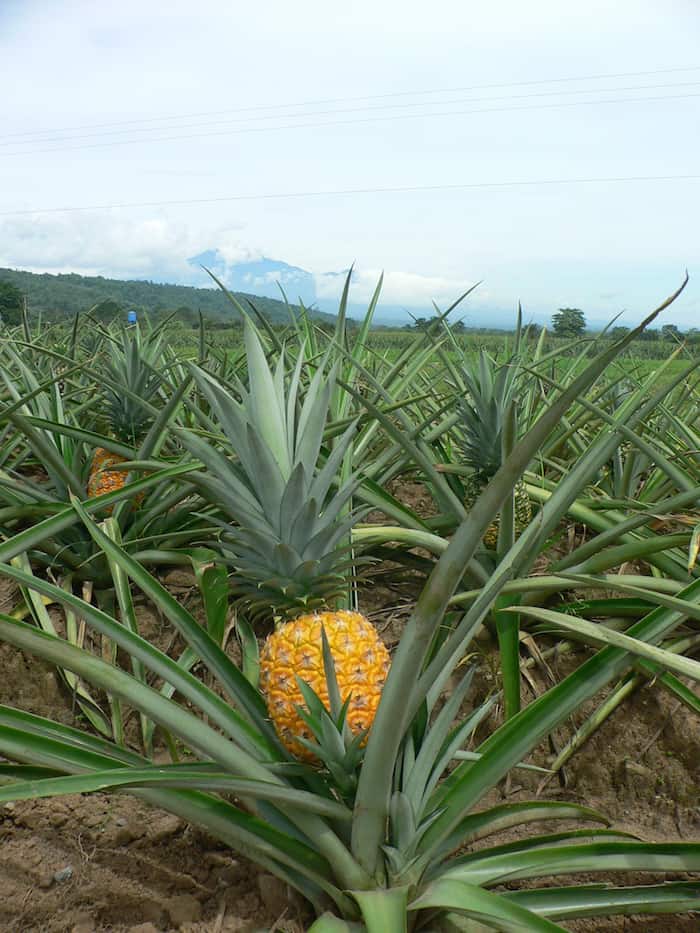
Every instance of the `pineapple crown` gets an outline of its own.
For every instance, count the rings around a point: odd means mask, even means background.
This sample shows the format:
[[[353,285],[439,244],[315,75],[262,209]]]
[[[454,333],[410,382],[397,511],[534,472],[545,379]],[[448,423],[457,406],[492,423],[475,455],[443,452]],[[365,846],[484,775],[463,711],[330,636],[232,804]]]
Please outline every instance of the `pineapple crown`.
[[[466,390],[466,394],[458,398],[458,409],[460,420],[458,428],[459,435],[458,444],[465,462],[480,478],[489,479],[498,471],[502,462],[503,429],[506,421],[516,404],[515,389],[518,371],[513,359],[500,366],[482,348],[478,361],[478,366],[470,367],[465,359],[461,374],[462,385],[459,392]]]
[[[183,434],[183,443],[206,467],[196,480],[230,520],[222,523],[221,547],[235,568],[234,589],[249,612],[284,617],[330,605],[347,593],[347,572],[355,562],[350,553],[350,530],[360,516],[350,509],[350,500],[358,479],[351,476],[338,485],[337,478],[357,425],[353,422],[331,447],[324,440],[337,369],[320,364],[306,389],[302,389],[303,356],[302,352],[287,382],[284,348],[271,369],[254,325],[246,319],[244,332],[249,384],[234,383],[235,396],[211,375],[194,365],[190,366],[196,382],[204,396],[235,460],[190,433]]]
[[[114,436],[126,443],[134,444],[142,439],[153,419],[149,404],[162,386],[161,374],[163,354],[162,330],[155,330],[143,337],[138,325],[123,329],[119,339],[110,340],[108,344],[108,354],[104,364],[102,374],[105,384],[103,391],[107,406],[107,416]]]

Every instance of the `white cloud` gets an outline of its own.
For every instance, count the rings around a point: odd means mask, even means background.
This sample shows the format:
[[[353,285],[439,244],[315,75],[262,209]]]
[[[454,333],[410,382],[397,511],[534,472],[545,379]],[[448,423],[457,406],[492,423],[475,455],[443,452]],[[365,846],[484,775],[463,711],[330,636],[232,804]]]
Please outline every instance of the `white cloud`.
[[[5,219],[0,225],[0,264],[38,270],[68,269],[72,271],[104,274],[145,276],[161,262],[172,264],[174,255],[180,254],[188,238],[188,230],[176,231],[161,219],[153,218],[142,220],[127,217],[86,214],[78,215],[43,215]]]
[[[387,270],[382,302],[388,305],[427,309],[432,299],[444,308],[476,277],[485,281],[464,307],[525,308],[548,314],[560,304],[576,304],[600,318],[627,306],[632,321],[671,290],[688,264],[692,283],[668,316],[692,327],[699,315],[696,218],[700,209],[698,180],[371,194],[375,188],[488,183],[516,180],[695,175],[700,135],[694,113],[697,50],[698,0],[624,0],[565,7],[556,0],[503,0],[477,5],[451,0],[416,5],[400,0],[361,0],[342,6],[309,0],[300,5],[277,0],[240,9],[226,0],[96,3],[91,0],[0,0],[0,79],[14,91],[3,100],[3,211],[96,204],[172,202],[169,208],[0,219],[0,265],[191,281],[200,273],[186,264],[187,257],[217,247],[226,268],[273,256],[312,271],[318,292],[332,307],[343,279],[326,273],[358,259],[352,298],[366,306],[382,267]],[[570,106],[572,97],[595,98],[594,89],[651,85],[634,104]],[[299,121],[305,128],[229,134],[234,119],[255,127],[289,123],[291,113],[329,112]],[[252,195],[361,189],[366,194],[327,198],[247,200]],[[421,111],[465,111],[460,115],[404,120],[405,102],[418,99]],[[648,76],[570,82],[572,76],[635,73],[648,69]],[[63,149],[26,141],[67,135]],[[435,88],[463,89],[458,93],[410,95]],[[206,113],[206,127],[175,129],[196,122]],[[290,103],[322,100],[326,103],[292,107]],[[461,107],[437,104],[464,97]],[[292,299],[302,285],[287,288]]]
[[[201,285],[208,284],[188,259],[209,249],[217,249],[226,268],[216,270],[226,284],[232,280],[237,265],[258,260],[272,252],[244,243],[240,229],[208,230],[154,216],[138,218],[116,212],[107,215],[86,212],[73,215],[58,214],[8,218],[0,222],[0,266],[22,268],[38,272],[72,272],[109,277],[151,279]],[[444,308],[474,284],[467,279],[425,275],[393,269],[384,270],[381,304],[399,307],[429,309],[433,301]],[[306,272],[293,270],[267,271],[257,274],[247,273],[241,277],[252,293],[269,289],[270,284],[281,281],[294,298],[294,282],[305,280]],[[350,296],[351,304],[368,305],[382,273],[380,269],[358,265],[354,268]],[[335,302],[339,299],[345,280],[345,272],[321,272],[310,270],[318,300]],[[280,258],[293,263],[294,257],[285,256]],[[486,293],[480,289],[480,299],[486,299]]]
[[[0,266],[21,268],[39,272],[73,272],[121,278],[150,278],[179,281],[199,277],[186,260],[209,246],[207,234],[200,228],[187,224],[175,224],[159,215],[139,218],[116,211],[108,213],[93,213],[41,215],[0,219]],[[234,241],[232,231],[220,231],[222,242]]]
[[[255,294],[278,296],[278,280],[292,301],[301,296],[306,303],[317,301],[324,310],[336,309],[345,279],[342,250],[336,250],[337,272],[319,269],[317,263],[301,260],[291,244],[253,239],[256,235],[232,224],[193,223],[152,212],[138,218],[127,212],[115,212],[55,214],[0,218],[0,266],[55,273],[70,272],[108,277],[147,279],[211,287],[209,278],[188,259],[210,249],[218,249],[223,266],[214,269],[226,285]],[[476,270],[484,281],[455,314],[469,320],[470,315],[498,312],[507,324],[514,314],[518,299],[522,299],[525,315],[548,316],[560,305],[582,306],[589,320],[602,322],[627,308],[623,323],[634,323],[678,285],[683,268],[650,262],[643,271],[631,263],[624,265],[612,262],[598,268],[591,282],[590,261],[583,257],[577,264],[549,262],[541,277],[527,262],[512,263],[506,268],[496,263],[484,270],[477,259],[455,263],[456,273],[438,275],[400,269],[400,261],[410,253],[385,269],[379,309],[404,309],[408,313],[428,313],[434,301],[443,311],[474,284]],[[378,265],[358,262],[354,268],[349,298],[356,311],[368,305],[382,272]],[[700,306],[693,280],[684,295],[664,316],[665,321],[696,327]],[[239,264],[260,260],[263,255],[306,267],[308,273],[291,269],[245,273],[236,271]]]
[[[263,255],[262,251],[243,244],[240,239],[240,231],[223,231],[217,235],[215,243],[209,244],[216,247],[221,257],[227,264],[232,265],[248,262],[252,262],[261,259]]]
[[[474,283],[464,279],[431,276],[396,270],[385,270],[381,293],[381,302],[387,305],[426,309],[431,307],[433,301],[443,308],[452,303]],[[369,304],[383,270],[371,268],[355,267],[351,281],[350,300],[358,304]],[[335,273],[315,274],[316,288],[319,299],[330,299],[337,300],[340,296],[344,283],[344,277]]]

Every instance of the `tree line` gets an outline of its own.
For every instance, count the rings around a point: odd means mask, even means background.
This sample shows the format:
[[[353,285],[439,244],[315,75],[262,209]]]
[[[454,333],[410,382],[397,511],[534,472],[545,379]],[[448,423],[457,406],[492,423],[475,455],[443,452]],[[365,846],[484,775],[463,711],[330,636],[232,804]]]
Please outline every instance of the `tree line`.
[[[584,336],[589,329],[584,312],[579,308],[561,307],[552,315],[550,332],[552,336],[564,339],[574,339]],[[642,333],[638,339],[647,341],[668,340],[684,340],[695,343],[700,342],[700,328],[690,328],[686,332],[673,323],[663,325],[659,330],[649,329]],[[471,330],[481,333],[502,333],[504,331],[479,327],[469,329],[461,319],[451,325],[453,332],[466,333]],[[424,330],[430,325],[434,318],[420,317],[404,326],[404,330]],[[621,339],[632,329],[624,326],[614,326],[607,333],[613,339]],[[530,323],[527,328],[530,337],[539,336],[543,329],[542,324]]]
[[[171,314],[174,321],[185,327],[197,327],[202,312],[210,328],[227,328],[241,324],[240,316],[222,292],[212,289],[198,289],[181,286],[172,286],[102,279],[106,283],[136,287],[140,285],[166,290],[154,304],[147,305],[142,302],[119,301],[109,296],[89,305],[84,294],[72,309],[73,313],[89,309],[94,317],[106,323],[118,318],[126,318],[127,311],[147,312],[153,322]],[[15,282],[0,277],[0,321],[9,326],[19,325],[27,294]],[[551,335],[564,339],[575,339],[584,335],[588,329],[584,312],[579,308],[561,307],[552,317]],[[66,296],[61,294],[61,283],[52,285],[60,293],[52,300],[41,291],[32,293],[30,307],[43,313],[48,320],[65,321],[67,312],[65,308]],[[656,330],[646,330],[638,339],[646,341],[667,340],[685,340],[693,344],[700,343],[700,329],[693,327],[684,332],[675,324],[669,323]],[[289,319],[287,306],[283,302],[263,297],[239,295],[239,300],[246,306],[251,297],[256,309],[274,323],[287,323]],[[184,304],[167,304],[165,299],[178,295],[177,289],[197,294],[197,308]],[[72,285],[93,280],[78,275],[56,276],[42,276],[29,273],[16,273],[36,279],[69,279]],[[423,330],[435,319],[420,317],[404,326],[403,330]],[[333,328],[333,316],[312,311],[320,326]],[[619,339],[628,333],[630,328],[616,325],[607,332],[612,339]],[[466,334],[469,329],[461,319],[452,324],[453,332]],[[528,325],[529,337],[540,336],[542,326],[534,323]],[[148,294],[137,289],[124,291],[142,299]],[[473,328],[480,333],[503,333],[489,328]],[[89,289],[88,299],[96,297]],[[170,288],[177,290],[171,296]]]
[[[200,288],[133,280],[127,281],[74,274],[40,274],[19,270],[0,268],[0,313],[6,324],[18,323],[25,297],[30,314],[41,314],[44,320],[62,322],[76,313],[91,310],[96,317],[108,321],[132,311],[147,313],[153,321],[175,312],[175,319],[187,326],[198,325],[200,312],[214,327],[219,320],[225,326],[230,326],[241,317],[226,294],[218,288]],[[289,309],[284,300],[234,293],[238,301],[249,311],[251,300],[259,312],[272,322],[288,323]],[[333,317],[311,309],[310,314],[319,321],[332,321]],[[292,304],[292,313],[300,313],[300,308]]]

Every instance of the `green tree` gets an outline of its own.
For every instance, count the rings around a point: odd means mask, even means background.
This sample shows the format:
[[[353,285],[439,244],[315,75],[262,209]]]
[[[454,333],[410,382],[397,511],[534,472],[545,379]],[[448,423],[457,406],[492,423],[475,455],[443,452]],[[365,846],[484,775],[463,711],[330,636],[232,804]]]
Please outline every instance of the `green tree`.
[[[611,338],[616,341],[621,339],[625,337],[629,332],[631,328],[624,326],[616,326],[611,329],[610,334]]]
[[[552,318],[554,336],[568,338],[573,338],[581,336],[585,333],[586,327],[586,322],[584,314],[582,310],[574,308],[559,308]]]
[[[646,329],[640,334],[639,334],[637,339],[641,341],[652,342],[657,342],[660,338],[660,332],[655,329]]]
[[[186,325],[193,327],[199,327],[199,313],[187,305],[180,305],[175,312],[175,320],[179,321]]]
[[[33,312],[42,314],[44,320],[51,314],[55,320],[64,320],[79,311],[84,313],[105,300],[113,300],[119,307],[119,311],[106,307],[101,309],[107,322],[114,313],[126,315],[127,309],[136,309],[140,314],[147,312],[154,323],[173,310],[184,306],[191,309],[200,308],[204,315],[225,322],[227,326],[240,318],[226,294],[218,288],[204,288],[139,281],[125,281],[95,276],[83,276],[75,274],[37,274],[0,266],[0,279],[8,282],[21,290]],[[256,309],[273,323],[288,325],[290,310],[285,302],[272,298],[252,296],[252,300]],[[331,320],[332,316],[311,308],[308,313],[314,321]],[[250,295],[234,293],[247,309]],[[301,310],[293,304],[290,309],[296,316]]]
[[[663,339],[669,340],[673,339],[678,340],[682,338],[682,335],[677,325],[673,324],[666,324],[661,327],[661,334]]]
[[[123,307],[112,298],[107,298],[96,305],[92,310],[92,315],[99,320],[107,323],[120,318],[125,317]]]
[[[15,325],[19,323],[21,319],[21,313],[24,301],[24,296],[21,290],[11,283],[4,280],[0,280],[0,317],[6,325]]]
[[[535,340],[539,338],[544,328],[542,325],[532,322],[526,325],[525,331],[525,335],[528,339]]]

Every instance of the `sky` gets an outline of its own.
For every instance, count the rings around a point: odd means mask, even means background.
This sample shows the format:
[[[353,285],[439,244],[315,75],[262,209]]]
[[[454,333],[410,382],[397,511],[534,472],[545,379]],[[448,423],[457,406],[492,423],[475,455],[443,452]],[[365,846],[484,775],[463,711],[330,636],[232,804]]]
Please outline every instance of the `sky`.
[[[700,327],[700,5],[694,0],[625,0],[563,5],[559,0],[493,0],[488,4],[460,0],[327,2],[274,0],[255,5],[222,0],[98,3],[75,0],[0,0],[0,86],[4,89],[0,138],[0,266],[199,284],[201,273],[187,259],[212,249],[231,267],[267,256],[300,267],[315,276],[319,296],[332,303],[338,295],[341,271],[355,263],[353,302],[361,307],[384,271],[384,305],[407,315],[453,302],[468,286],[481,283],[462,310],[465,323],[513,312],[519,302],[535,319],[564,306],[582,307],[589,321],[634,323],[674,291],[688,268],[690,284],[662,322]]]

